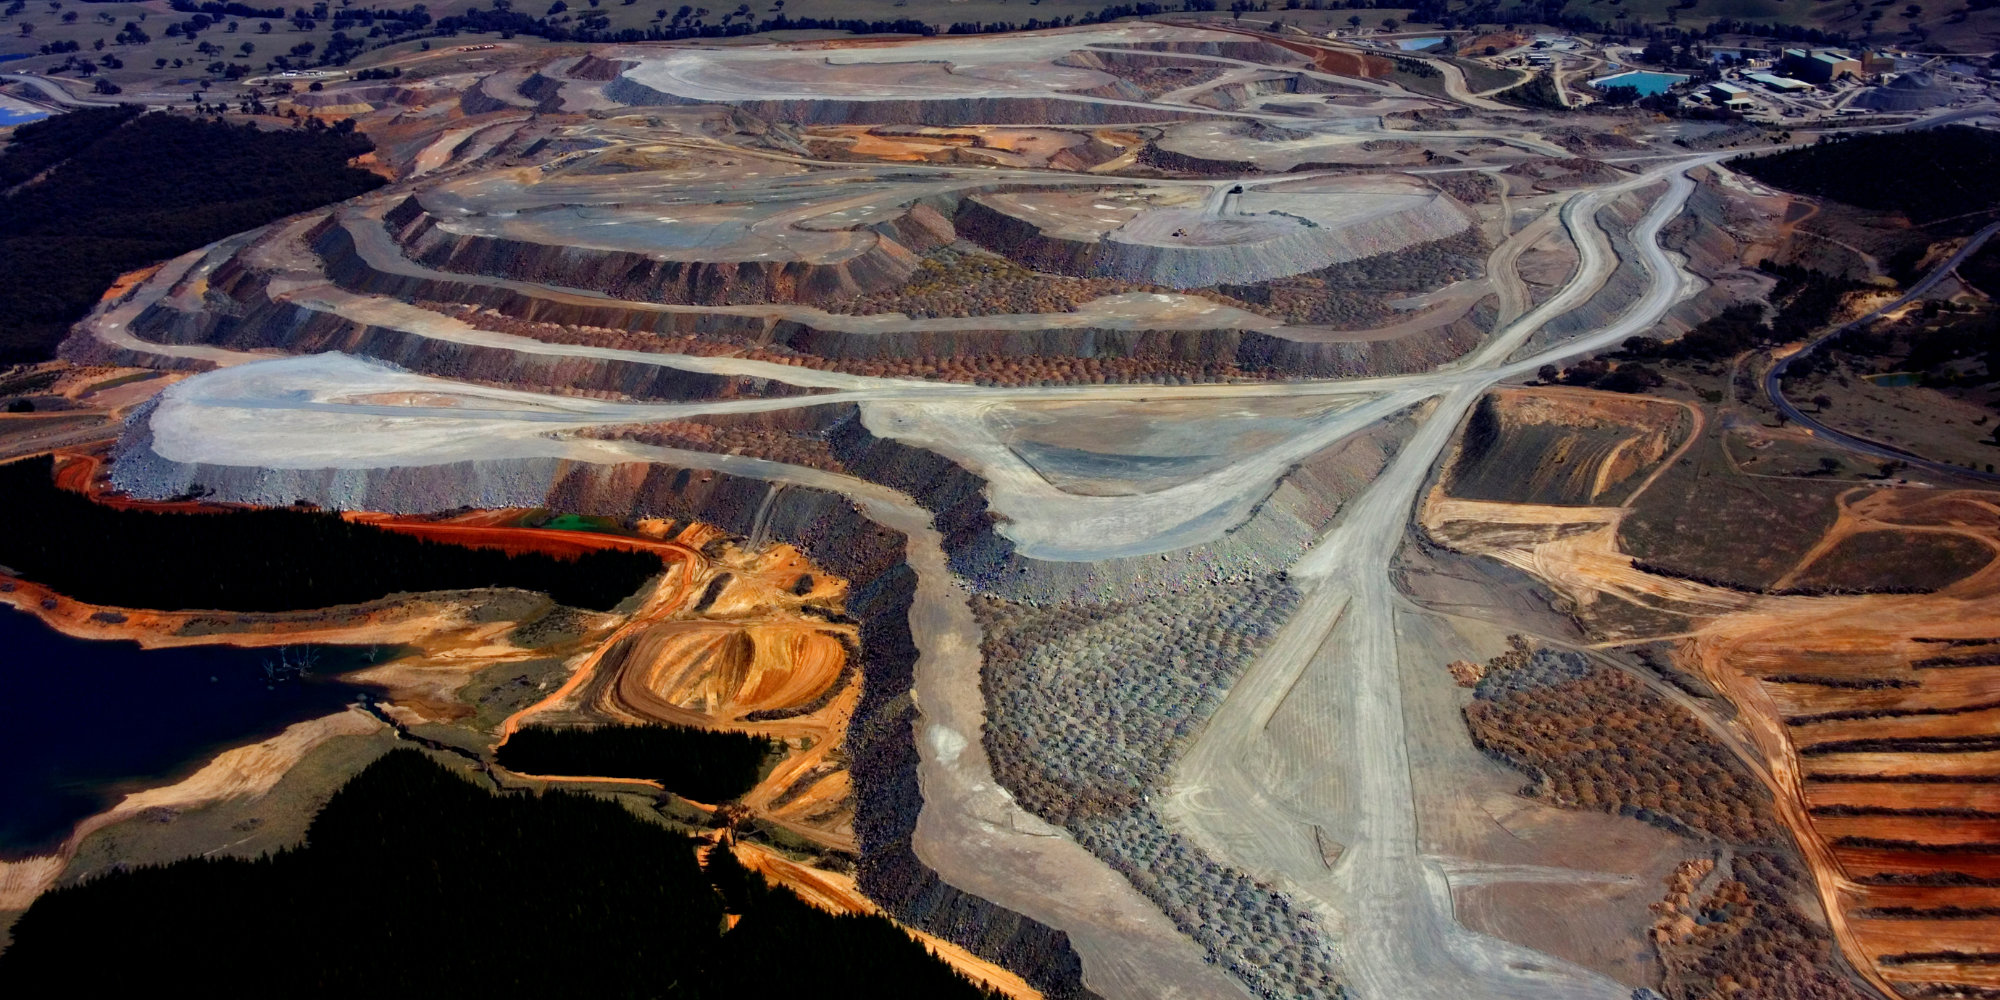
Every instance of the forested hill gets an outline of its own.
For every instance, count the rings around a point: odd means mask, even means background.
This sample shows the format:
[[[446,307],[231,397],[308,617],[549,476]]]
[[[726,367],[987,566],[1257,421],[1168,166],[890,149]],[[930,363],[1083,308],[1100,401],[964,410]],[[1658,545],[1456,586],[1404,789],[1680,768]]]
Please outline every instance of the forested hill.
[[[305,127],[272,131],[164,113],[138,115],[132,107],[80,110],[18,127],[0,162],[0,274],[0,364],[48,359],[70,325],[83,316],[118,275],[292,214],[357,195],[384,183],[380,177],[347,164],[373,148],[372,142],[350,128]]]
[[[14,926],[12,946],[0,955],[0,994],[23,997],[57,996],[85,980],[109,994],[157,992],[163,978],[192,976],[240,984],[244,992],[287,997],[553,997],[706,1000],[855,997],[992,1000],[884,917],[829,915],[744,869],[727,851],[711,854],[708,871],[697,864],[695,843],[615,801],[562,791],[493,795],[407,747],[379,758],[324,803],[300,846],[255,861],[205,855],[157,867],[118,870],[42,895]]]
[[[1813,146],[1760,156],[1745,156],[1729,161],[1729,166],[1771,185],[1798,193],[1820,196],[1864,208],[1903,212],[1914,222],[1922,224],[2000,207],[2000,134],[1973,127],[1954,125],[1926,130],[1823,138]]]

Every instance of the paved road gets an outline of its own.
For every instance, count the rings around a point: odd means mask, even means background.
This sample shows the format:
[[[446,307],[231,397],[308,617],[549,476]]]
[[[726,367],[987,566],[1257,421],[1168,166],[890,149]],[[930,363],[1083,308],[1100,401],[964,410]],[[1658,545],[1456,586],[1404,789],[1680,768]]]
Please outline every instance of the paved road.
[[[1977,232],[1966,245],[1910,288],[1905,294],[1859,318],[1821,333],[1800,350],[1777,361],[1766,374],[1763,384],[1766,394],[1783,415],[1816,437],[1877,458],[1906,462],[1911,468],[1999,482],[2000,475],[1930,460],[1887,444],[1830,428],[1798,408],[1782,392],[1782,379],[1792,362],[1811,353],[1823,343],[1850,330],[1865,326],[1884,315],[1917,300],[1981,248],[1991,237],[2000,232],[2000,222],[1995,222]]]

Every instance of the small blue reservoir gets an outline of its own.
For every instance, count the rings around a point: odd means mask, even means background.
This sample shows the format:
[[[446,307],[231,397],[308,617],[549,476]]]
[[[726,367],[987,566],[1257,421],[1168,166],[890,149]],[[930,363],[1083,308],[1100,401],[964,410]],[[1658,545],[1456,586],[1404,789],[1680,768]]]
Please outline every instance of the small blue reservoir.
[[[1601,90],[1609,87],[1628,86],[1636,88],[1641,96],[1653,96],[1664,93],[1672,86],[1685,82],[1691,78],[1687,75],[1644,71],[1634,71],[1598,78],[1591,81],[1592,85]]]

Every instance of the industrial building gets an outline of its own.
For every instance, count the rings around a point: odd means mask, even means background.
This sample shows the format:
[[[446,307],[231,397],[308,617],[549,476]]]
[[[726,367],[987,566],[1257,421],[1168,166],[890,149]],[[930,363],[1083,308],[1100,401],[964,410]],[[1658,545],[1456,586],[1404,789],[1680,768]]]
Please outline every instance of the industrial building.
[[[1747,78],[1765,86],[1770,89],[1782,92],[1794,92],[1812,90],[1812,85],[1802,80],[1779,77],[1769,73],[1751,73]]]
[[[1787,49],[1783,50],[1782,65],[1793,77],[1818,84],[1826,84],[1845,77],[1860,78],[1863,74],[1862,63],[1845,52],[1829,49],[1808,49]]]
[[[1709,85],[1707,89],[1709,96],[1719,105],[1734,110],[1744,110],[1754,106],[1747,88],[1724,82],[1717,82]]]

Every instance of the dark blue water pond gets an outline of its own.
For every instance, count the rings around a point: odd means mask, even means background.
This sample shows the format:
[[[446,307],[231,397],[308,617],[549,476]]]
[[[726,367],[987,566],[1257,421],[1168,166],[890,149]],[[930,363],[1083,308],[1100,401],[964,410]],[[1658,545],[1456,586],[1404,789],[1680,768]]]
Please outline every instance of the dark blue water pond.
[[[333,676],[390,656],[395,647],[300,646],[277,649],[247,649],[216,645],[142,651],[136,642],[79,640],[50,629],[31,615],[0,606],[0,857],[14,858],[52,848],[68,835],[75,822],[114,804],[126,792],[189,774],[221,750],[274,736],[290,724],[334,712],[371,689],[333,680]]]

